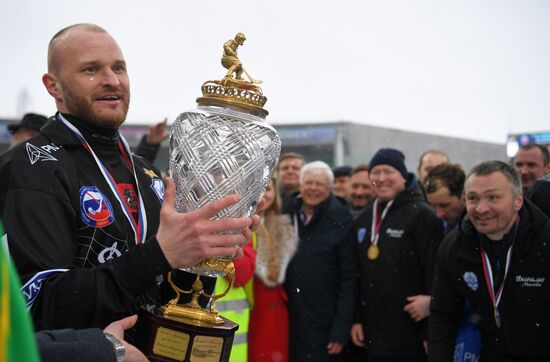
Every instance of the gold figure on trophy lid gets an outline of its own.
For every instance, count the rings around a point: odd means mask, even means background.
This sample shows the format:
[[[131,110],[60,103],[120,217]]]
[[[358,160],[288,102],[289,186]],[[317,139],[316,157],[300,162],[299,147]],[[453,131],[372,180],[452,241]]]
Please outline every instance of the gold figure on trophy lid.
[[[199,105],[228,107],[264,118],[268,115],[268,111],[263,108],[267,100],[262,90],[257,84],[261,84],[262,80],[255,80],[244,67],[238,57],[237,50],[239,46],[243,45],[246,38],[244,34],[240,32],[235,35],[234,39],[227,40],[223,46],[223,54],[221,59],[221,63],[228,71],[222,80],[211,80],[204,83],[201,88],[203,96],[196,99]],[[243,72],[248,79],[243,79]]]

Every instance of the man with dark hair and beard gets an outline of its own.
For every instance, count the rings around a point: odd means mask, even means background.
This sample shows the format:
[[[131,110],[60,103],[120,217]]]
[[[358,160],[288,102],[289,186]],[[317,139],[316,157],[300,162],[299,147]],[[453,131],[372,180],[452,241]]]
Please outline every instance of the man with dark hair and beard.
[[[237,202],[238,195],[230,195],[189,213],[177,213],[174,206],[176,185],[168,177],[166,191],[159,172],[148,162],[133,155],[117,128],[125,121],[130,99],[129,80],[125,60],[116,41],[101,27],[91,24],[78,24],[62,29],[51,39],[48,50],[48,72],[41,78],[48,92],[54,98],[58,111],[42,129],[40,135],[14,149],[11,160],[2,170],[0,177],[7,180],[3,214],[9,249],[24,284],[23,292],[37,329],[102,327],[144,305],[153,306],[165,302],[172,297],[162,280],[164,275],[173,269],[190,267],[209,256],[233,256],[250,236],[249,226],[258,224],[259,217],[210,220],[221,210]],[[245,229],[241,235],[218,235],[234,229]],[[176,276],[187,280],[192,275],[181,272]]]

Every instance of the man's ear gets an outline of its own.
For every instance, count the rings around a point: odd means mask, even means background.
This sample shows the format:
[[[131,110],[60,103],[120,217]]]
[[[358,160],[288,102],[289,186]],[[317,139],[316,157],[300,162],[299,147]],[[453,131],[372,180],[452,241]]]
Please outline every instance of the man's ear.
[[[524,200],[523,193],[520,193],[516,198],[514,201],[514,211],[516,211],[516,212],[520,210],[523,204]]]
[[[42,77],[42,81],[47,90],[50,95],[56,99],[56,100],[61,98],[61,92],[56,78],[53,74],[49,73],[45,73]]]

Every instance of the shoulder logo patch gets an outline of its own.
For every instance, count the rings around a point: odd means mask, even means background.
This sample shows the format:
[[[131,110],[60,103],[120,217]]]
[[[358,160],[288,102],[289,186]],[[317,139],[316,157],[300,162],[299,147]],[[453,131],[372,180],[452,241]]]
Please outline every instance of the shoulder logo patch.
[[[465,272],[463,276],[463,278],[468,287],[473,291],[477,291],[479,285],[477,277],[473,272]]]
[[[83,186],[80,190],[80,196],[81,218],[89,226],[102,228],[111,224],[114,220],[114,215],[112,205],[105,195],[99,191],[97,187],[93,186]]]
[[[59,150],[59,147],[52,144],[50,145],[46,145],[38,147],[30,143],[26,143],[26,149],[31,165],[33,165],[39,161],[59,161],[55,157],[51,155],[51,152]]]
[[[152,181],[151,186],[150,186],[157,196],[161,204],[162,204],[164,195],[165,189],[163,181],[159,178],[153,178]]]

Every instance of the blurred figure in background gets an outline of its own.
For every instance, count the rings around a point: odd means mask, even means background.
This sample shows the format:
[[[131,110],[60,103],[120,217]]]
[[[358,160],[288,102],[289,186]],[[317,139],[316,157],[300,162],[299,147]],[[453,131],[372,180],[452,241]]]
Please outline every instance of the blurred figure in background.
[[[528,144],[521,147],[513,159],[513,165],[520,175],[523,189],[525,191],[534,185],[537,180],[547,174],[550,170],[550,156],[547,148],[538,144]]]
[[[355,220],[367,207],[375,197],[375,193],[369,177],[369,170],[368,165],[359,165],[352,170],[350,180],[350,201],[349,199],[350,213]]]
[[[349,339],[349,333],[353,318],[357,284],[357,264],[355,252],[350,235],[352,220],[347,208],[331,193],[333,182],[333,175],[329,166],[320,160],[303,165],[300,176],[300,196],[295,198],[292,210],[293,220],[298,224],[299,236],[298,249],[288,267],[285,284],[289,299],[290,341],[290,361],[296,362],[307,361],[342,361],[341,351]]]
[[[48,119],[46,116],[39,114],[32,113],[28,113],[23,116],[21,121],[17,124],[12,124],[8,125],[8,129],[12,135],[11,147],[23,142],[39,134],[42,127],[47,123]]]
[[[455,229],[459,222],[465,211],[465,205],[463,199],[463,191],[465,178],[465,174],[460,165],[456,164],[441,164],[432,169],[428,174],[424,184],[428,202],[435,210],[437,217],[443,220],[445,236]],[[479,320],[479,315],[475,313],[470,303],[466,302],[464,308],[464,312],[461,318],[455,349],[454,358],[454,362],[466,362],[479,359],[480,345],[480,335],[478,326]]]
[[[462,195],[465,177],[465,174],[460,165],[456,164],[450,164],[446,163],[437,166],[430,171],[424,181],[424,187],[428,203],[434,208],[437,217],[443,221],[445,234],[449,233],[457,224],[465,209],[462,199]]]
[[[350,187],[350,179],[352,168],[351,166],[341,166],[333,168],[334,180],[333,187],[332,191],[334,195],[342,199],[347,201],[349,199]]]
[[[450,158],[444,152],[440,150],[433,149],[424,152],[420,157],[418,167],[417,169],[418,179],[422,186],[429,171],[439,164],[448,163]]]
[[[149,127],[147,134],[144,134],[135,152],[135,154],[144,158],[153,164],[159,152],[159,150],[162,142],[170,136],[167,130],[167,117],[163,121],[159,122],[154,125]]]
[[[256,273],[253,280],[252,293],[253,307],[250,315],[249,334],[249,360],[255,362],[289,361],[288,349],[289,329],[287,302],[288,297],[283,285],[288,264],[297,249],[297,236],[289,215],[281,214],[281,202],[276,178],[273,176],[264,195],[265,205],[259,211],[262,221],[257,231],[253,234],[256,253]],[[278,328],[270,328],[275,325]]]
[[[40,134],[40,129],[47,123],[48,119],[47,117],[39,114],[31,113],[25,114],[20,122],[16,124],[12,124],[8,125],[8,129],[12,136],[10,148],[1,154],[0,161],[0,174],[3,169],[11,160],[14,147],[19,144],[26,141],[39,134]],[[0,216],[1,216],[5,200],[5,188],[8,182],[7,177],[0,178]]]
[[[302,155],[294,152],[287,152],[289,153],[282,154],[278,163],[278,179],[280,183],[280,194],[282,201],[282,210],[286,213],[291,207],[293,197],[299,192],[300,186],[300,171],[304,163],[304,159]]]

